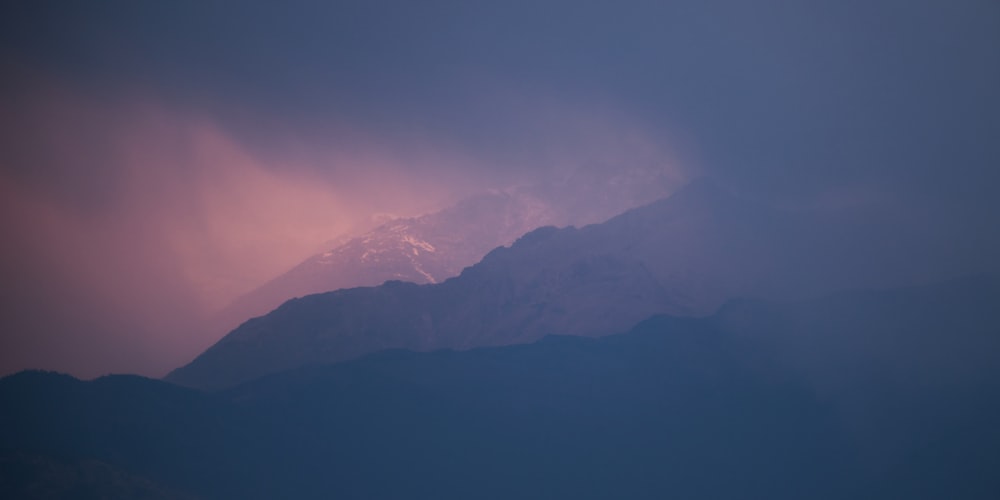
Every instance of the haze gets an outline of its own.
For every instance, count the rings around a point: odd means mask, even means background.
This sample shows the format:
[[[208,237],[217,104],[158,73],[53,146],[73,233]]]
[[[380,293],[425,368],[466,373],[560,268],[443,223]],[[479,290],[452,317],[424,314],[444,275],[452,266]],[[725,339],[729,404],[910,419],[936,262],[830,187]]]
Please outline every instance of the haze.
[[[750,197],[786,206],[883,205],[923,223],[929,241],[965,249],[977,269],[997,270],[1000,156],[1000,5],[989,0],[948,2],[883,0],[787,4],[775,1],[605,2],[238,2],[7,2],[0,10],[0,239],[0,374],[31,368],[55,369],[86,378],[115,371],[160,376],[214,341],[199,330],[202,316],[329,245],[332,240],[371,228],[380,217],[424,214],[478,190],[534,181],[590,163],[609,169],[651,164],[683,179],[707,175]]]

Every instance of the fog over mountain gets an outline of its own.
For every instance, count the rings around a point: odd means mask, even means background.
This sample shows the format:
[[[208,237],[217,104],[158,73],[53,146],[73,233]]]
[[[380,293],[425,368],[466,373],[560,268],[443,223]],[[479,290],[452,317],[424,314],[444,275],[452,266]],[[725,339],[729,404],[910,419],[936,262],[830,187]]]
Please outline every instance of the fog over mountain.
[[[11,0],[0,3],[0,424],[0,498],[719,499],[1000,498],[1000,281],[1000,3],[995,0],[682,0],[660,1],[558,0],[282,0],[88,0]]]
[[[1000,248],[997,226],[1000,94],[1000,6],[992,0],[855,0],[807,2],[712,0],[631,3],[557,0],[495,2],[297,1],[281,3],[178,0],[161,5],[114,0],[80,3],[15,0],[0,9],[0,209],[1,338],[0,372],[40,366],[90,377],[113,371],[159,375],[216,341],[226,327],[204,330],[205,316],[333,246],[323,243],[373,230],[383,213],[408,218],[439,211],[479,192],[545,181],[576,168],[594,164],[625,170],[663,164],[682,181],[703,173],[749,198],[790,208],[891,203],[902,218],[927,221],[937,245],[976,248],[986,256]],[[996,269],[995,258],[977,257],[980,270]]]
[[[587,104],[571,113],[542,107],[519,116],[521,123],[549,141],[525,157],[517,170],[494,169],[495,159],[473,156],[444,138],[391,136],[353,124],[335,123],[309,130],[308,138],[287,129],[271,130],[266,138],[250,142],[217,117],[196,109],[175,109],[148,92],[101,95],[60,82],[51,75],[14,68],[0,103],[9,112],[0,117],[3,140],[0,150],[0,228],[10,243],[0,248],[0,274],[5,276],[0,326],[6,333],[0,353],[0,373],[31,367],[57,368],[82,376],[95,376],[114,371],[159,376],[194,356],[245,319],[265,313],[292,296],[344,286],[381,283],[383,273],[360,281],[335,278],[318,288],[310,286],[279,290],[252,308],[214,317],[225,305],[281,275],[310,256],[333,249],[327,242],[364,234],[388,218],[409,218],[439,211],[488,190],[508,190],[521,201],[548,204],[537,224],[597,221],[670,192],[687,175],[663,142],[634,120]],[[486,251],[535,227],[534,223],[482,218],[465,240],[477,246],[447,265],[448,276],[479,259]],[[450,224],[472,223],[452,210]],[[538,208],[510,206],[511,215],[529,211]]]
[[[666,196],[680,184],[679,174],[672,166],[656,165],[625,167],[594,164],[576,168],[552,180],[492,190],[468,197],[440,211],[417,217],[398,218],[310,258],[258,288],[238,298],[214,317],[209,325],[221,336],[246,320],[269,312],[290,298],[344,288],[378,285],[390,280],[418,283],[436,283],[458,275],[462,269],[477,262],[492,249],[510,244],[525,233],[542,226],[584,225],[603,221],[624,211]]]
[[[780,209],[740,197],[706,179],[686,186],[668,198],[629,211],[606,222],[579,228],[541,228],[525,235],[509,247],[499,247],[456,277],[439,284],[421,286],[394,280],[378,287],[341,290],[293,299],[266,316],[247,321],[192,362],[170,374],[167,380],[203,388],[227,387],[266,374],[308,364],[340,361],[385,348],[428,350],[532,342],[548,334],[562,332],[588,336],[621,332],[652,314],[704,315],[710,313],[732,297],[794,298],[865,286],[891,286],[942,278],[978,269],[966,249],[936,247],[925,228],[914,228],[879,211],[857,212],[852,209]]]

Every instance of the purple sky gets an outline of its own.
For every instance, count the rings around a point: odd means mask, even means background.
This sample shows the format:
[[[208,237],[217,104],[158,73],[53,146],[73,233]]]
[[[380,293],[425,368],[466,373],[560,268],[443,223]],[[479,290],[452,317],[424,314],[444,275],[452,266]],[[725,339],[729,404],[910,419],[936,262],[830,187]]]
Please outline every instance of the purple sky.
[[[478,189],[528,181],[591,162],[613,168],[651,162],[684,177],[706,173],[753,195],[789,205],[844,204],[890,199],[947,232],[956,245],[996,245],[1000,154],[1000,5],[991,0],[778,2],[704,1],[654,2],[370,2],[53,2],[5,1],[0,13],[0,240],[0,342],[0,373],[32,367],[60,370],[87,377],[115,371],[159,375],[188,359],[212,341],[197,330],[201,315],[279,273],[340,235],[366,229],[382,214],[412,215],[432,210]]]

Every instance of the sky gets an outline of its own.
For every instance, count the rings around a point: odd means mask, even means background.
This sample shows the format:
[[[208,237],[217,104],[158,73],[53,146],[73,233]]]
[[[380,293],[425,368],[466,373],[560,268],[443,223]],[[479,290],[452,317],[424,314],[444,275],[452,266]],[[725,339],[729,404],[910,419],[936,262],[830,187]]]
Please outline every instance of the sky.
[[[213,340],[199,331],[201,317],[346,234],[365,230],[386,214],[413,215],[433,210],[479,189],[528,182],[588,163],[618,168],[649,161],[689,177],[709,176],[746,195],[792,207],[886,202],[940,230],[943,239],[985,251],[997,246],[1000,209],[1000,4],[992,0],[688,1],[282,1],[65,2],[11,0],[0,6],[0,361],[0,374],[27,368],[53,369],[87,377],[118,371],[157,376],[189,359]]]

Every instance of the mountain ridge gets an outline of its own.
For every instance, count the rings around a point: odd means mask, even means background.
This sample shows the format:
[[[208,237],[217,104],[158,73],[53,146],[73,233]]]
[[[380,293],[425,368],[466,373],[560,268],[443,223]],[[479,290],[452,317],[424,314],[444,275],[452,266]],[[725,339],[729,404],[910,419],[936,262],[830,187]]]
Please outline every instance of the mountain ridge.
[[[477,262],[489,251],[498,246],[508,245],[524,233],[544,225],[579,225],[601,222],[625,210],[651,201],[671,192],[674,181],[659,168],[633,168],[620,171],[592,166],[578,168],[563,178],[484,191],[468,196],[440,210],[419,216],[392,219],[361,235],[346,239],[326,251],[312,256],[257,288],[240,296],[213,316],[206,328],[213,334],[230,331],[248,318],[265,314],[290,298],[338,289],[378,285],[391,279],[419,283],[436,283],[458,275],[462,269]]]
[[[1000,461],[1000,436],[994,423],[1000,416],[1000,372],[993,361],[1000,347],[1000,278],[991,275],[899,289],[850,291],[794,302],[735,300],[705,318],[654,316],[637,323],[627,333],[597,337],[554,335],[530,344],[428,352],[382,351],[352,361],[301,368],[263,377],[224,391],[205,393],[139,377],[113,377],[85,383],[59,374],[39,373],[0,378],[0,403],[11,410],[0,413],[0,450],[100,461],[173,489],[212,498],[327,498],[332,495],[372,498],[550,498],[554,496],[654,498],[681,494],[689,498],[750,496],[772,498],[940,498],[950,493],[973,499],[993,498],[1000,487],[991,465]],[[92,439],[64,437],[67,428]]]
[[[667,198],[633,209],[600,224],[581,227],[545,228],[530,232],[508,247],[498,247],[455,277],[433,285],[412,286],[392,281],[378,287],[351,288],[297,298],[265,316],[244,323],[189,364],[168,374],[167,381],[216,390],[265,374],[304,364],[341,361],[386,348],[432,350],[444,347],[462,348],[530,342],[554,332],[591,336],[624,331],[642,319],[655,314],[708,315],[731,297],[752,296],[773,299],[815,295],[860,286],[897,284],[913,274],[911,263],[932,260],[914,243],[906,260],[882,249],[899,235],[892,225],[865,221],[845,223],[826,213],[781,210],[736,196],[707,180],[691,184]]]

